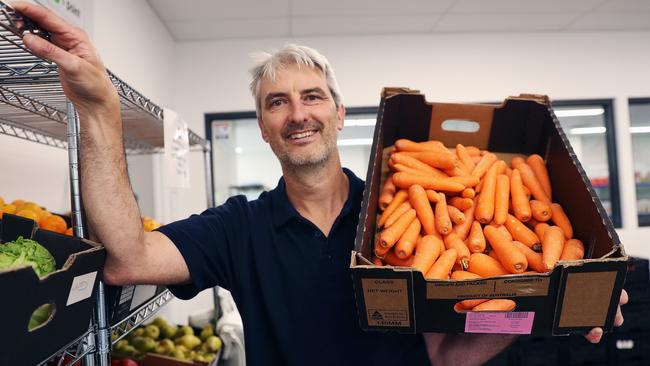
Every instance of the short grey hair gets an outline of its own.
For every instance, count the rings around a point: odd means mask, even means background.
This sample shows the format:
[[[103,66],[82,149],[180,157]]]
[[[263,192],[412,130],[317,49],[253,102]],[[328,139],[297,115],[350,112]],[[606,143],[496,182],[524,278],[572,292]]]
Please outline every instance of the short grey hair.
[[[326,57],[313,48],[295,44],[287,44],[272,54],[263,52],[253,55],[255,62],[253,67],[250,71],[252,75],[252,80],[250,84],[250,89],[255,99],[257,117],[261,116],[260,84],[262,78],[266,77],[275,82],[277,71],[288,65],[292,65],[305,66],[320,69],[324,74],[326,81],[334,102],[337,108],[342,104],[342,98],[334,72]]]

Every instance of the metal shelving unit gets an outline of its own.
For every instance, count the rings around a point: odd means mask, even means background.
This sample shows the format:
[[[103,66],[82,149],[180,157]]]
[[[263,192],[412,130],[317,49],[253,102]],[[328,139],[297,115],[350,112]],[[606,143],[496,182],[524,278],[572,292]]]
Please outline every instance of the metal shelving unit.
[[[7,135],[49,146],[68,150],[71,187],[72,219],[75,235],[79,237],[87,236],[80,191],[79,166],[79,121],[74,107],[65,96],[59,81],[58,68],[54,63],[34,56],[22,43],[22,34],[29,32],[49,39],[48,34],[37,27],[34,23],[18,14],[4,2],[0,0],[0,134]],[[42,363],[53,361],[58,365],[71,365],[79,359],[86,365],[109,366],[111,342],[121,339],[173,298],[169,291],[165,291],[137,309],[117,324],[110,325],[107,321],[104,290],[104,284],[100,281],[97,293],[97,304],[94,319],[87,332],[71,342]],[[139,93],[109,70],[108,74],[120,97],[126,154],[155,154],[164,152],[163,109]],[[189,137],[191,151],[204,151],[205,169],[210,169],[210,143],[190,130]],[[211,175],[208,170],[206,177],[207,203],[211,205],[212,197],[209,181]],[[118,337],[111,341],[111,333]]]

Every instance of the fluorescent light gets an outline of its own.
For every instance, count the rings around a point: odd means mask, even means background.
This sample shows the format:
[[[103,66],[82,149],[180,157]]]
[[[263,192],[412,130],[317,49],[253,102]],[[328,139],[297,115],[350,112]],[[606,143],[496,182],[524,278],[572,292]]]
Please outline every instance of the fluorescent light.
[[[235,153],[238,154],[242,154],[243,152],[243,148],[241,147],[236,147],[235,149]]]
[[[650,126],[635,126],[629,128],[631,134],[632,133],[650,133]]]
[[[574,109],[556,110],[555,113],[557,117],[569,117],[590,116],[596,116],[604,114],[604,108],[585,108],[583,109]]]
[[[344,126],[349,127],[374,126],[376,123],[376,119],[346,119],[344,122]]]
[[[356,146],[371,145],[372,143],[372,138],[352,138],[350,139],[342,139],[337,141],[337,145],[340,146]]]
[[[602,127],[589,127],[577,128],[573,128],[569,130],[569,133],[573,135],[577,135],[598,134],[602,134],[606,132],[606,128],[601,126]]]

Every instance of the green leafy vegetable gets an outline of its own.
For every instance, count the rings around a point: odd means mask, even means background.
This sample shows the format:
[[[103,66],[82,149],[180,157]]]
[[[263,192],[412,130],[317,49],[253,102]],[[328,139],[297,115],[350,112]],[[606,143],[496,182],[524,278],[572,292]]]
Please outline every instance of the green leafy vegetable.
[[[21,236],[14,241],[5,243],[0,245],[0,269],[7,269],[25,265],[31,265],[34,269],[39,278],[41,278],[56,270],[56,263],[54,258],[47,249],[35,241],[30,239],[26,239]]]

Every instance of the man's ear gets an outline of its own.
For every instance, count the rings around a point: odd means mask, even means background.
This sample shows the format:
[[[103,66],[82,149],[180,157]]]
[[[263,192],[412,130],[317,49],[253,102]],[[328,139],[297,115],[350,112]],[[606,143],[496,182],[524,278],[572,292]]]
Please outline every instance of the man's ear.
[[[269,141],[268,135],[265,129],[265,126],[263,121],[261,117],[258,116],[257,121],[258,119],[258,125],[260,129],[261,135],[264,141],[268,143]]]
[[[344,105],[341,104],[338,109],[337,114],[338,119],[337,124],[337,130],[340,131],[342,130],[344,126],[344,122],[346,113]]]

